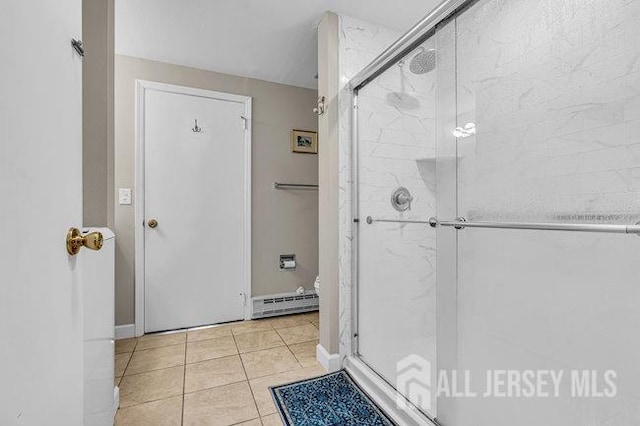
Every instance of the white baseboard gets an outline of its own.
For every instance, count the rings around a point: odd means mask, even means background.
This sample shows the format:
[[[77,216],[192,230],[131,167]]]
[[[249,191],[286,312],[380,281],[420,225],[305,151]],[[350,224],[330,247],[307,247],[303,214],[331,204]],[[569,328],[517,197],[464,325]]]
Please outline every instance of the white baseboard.
[[[112,409],[112,418],[115,423],[115,418],[117,411],[119,407],[120,399],[120,391],[118,386],[114,386],[114,393]]]
[[[341,366],[340,355],[338,354],[331,354],[319,343],[316,348],[316,356],[317,360],[329,373],[334,372],[340,370]]]
[[[135,324],[125,324],[127,325],[123,325],[115,326],[115,339],[118,340],[122,339],[135,337]]]
[[[119,406],[119,388],[114,385],[113,392],[113,400],[110,407],[101,404],[97,406],[94,412],[84,412],[84,425],[101,426],[113,426],[115,421],[116,414]],[[100,389],[100,394],[103,392]],[[95,395],[91,397],[94,399]]]

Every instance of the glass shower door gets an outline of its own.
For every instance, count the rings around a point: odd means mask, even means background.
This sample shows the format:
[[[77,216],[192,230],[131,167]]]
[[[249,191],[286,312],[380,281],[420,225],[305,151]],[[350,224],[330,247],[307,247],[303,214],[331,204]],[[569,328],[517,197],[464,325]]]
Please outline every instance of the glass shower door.
[[[455,41],[455,121],[446,126],[455,139],[443,151],[455,149],[457,164],[438,178],[455,177],[456,187],[440,195],[438,217],[447,221],[462,215],[467,221],[612,224],[632,224],[640,219],[640,43],[640,1],[588,2],[517,0],[512,1],[486,0],[476,2],[445,26]],[[640,366],[640,339],[635,338],[640,327],[640,238],[633,235],[558,231],[465,228],[438,228],[439,258],[442,241],[448,241],[457,256],[457,265],[447,265],[458,278],[439,286],[453,285],[438,301],[440,315],[456,325],[439,341],[438,359],[445,357],[459,376],[468,371],[474,393],[452,398],[440,394],[438,417],[443,425],[467,426],[486,425],[605,425],[628,426],[640,424]],[[531,395],[522,379],[530,370],[536,387]],[[444,134],[437,142],[445,145],[452,138]]]
[[[435,214],[435,135],[436,81],[434,40],[427,41],[358,92],[357,198],[359,222],[357,226],[357,248],[358,280],[357,299],[358,331],[358,356],[390,385],[426,413],[433,416],[435,412],[435,396],[429,393],[435,377],[436,325],[436,231],[429,226],[426,219]]]

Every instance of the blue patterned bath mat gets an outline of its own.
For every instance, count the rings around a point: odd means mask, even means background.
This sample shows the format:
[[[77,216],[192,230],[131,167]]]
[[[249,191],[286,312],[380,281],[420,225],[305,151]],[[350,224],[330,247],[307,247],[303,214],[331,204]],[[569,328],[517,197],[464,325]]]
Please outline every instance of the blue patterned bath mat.
[[[285,385],[271,387],[270,390],[285,426],[339,426],[364,425],[393,426],[394,424],[371,400],[354,382],[345,370],[330,374]]]

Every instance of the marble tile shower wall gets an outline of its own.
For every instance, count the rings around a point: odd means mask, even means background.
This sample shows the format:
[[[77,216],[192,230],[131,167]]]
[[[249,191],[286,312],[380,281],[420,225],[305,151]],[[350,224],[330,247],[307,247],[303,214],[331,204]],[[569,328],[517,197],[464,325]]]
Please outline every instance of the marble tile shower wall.
[[[591,1],[520,0],[483,2],[458,18],[458,49],[457,62],[459,123],[476,122],[478,127],[477,137],[459,140],[460,209],[474,219],[561,220],[617,222],[624,223],[640,219],[640,56],[640,0]]]
[[[625,0],[603,1],[581,0],[485,0],[475,3],[445,29],[456,33],[456,63],[448,67],[457,76],[457,124],[477,123],[477,136],[458,139],[458,173],[457,200],[460,213],[472,220],[525,220],[536,221],[627,223],[640,219],[640,139],[637,133],[640,117],[640,2]],[[638,306],[627,301],[638,299],[638,238],[617,235],[468,229],[457,234],[457,265],[452,318],[456,321],[454,344],[446,354],[455,355],[457,367],[481,378],[488,369],[614,369],[619,377],[617,397],[606,401],[580,400],[564,388],[559,398],[525,402],[518,399],[457,401],[456,407],[438,406],[439,416],[454,425],[539,425],[539,413],[552,413],[544,422],[555,425],[638,425],[640,421],[637,387],[640,371],[632,360],[640,351],[638,342],[627,339],[628,332],[638,328]],[[438,342],[440,347],[448,344],[446,337]]]
[[[358,178],[359,215],[362,220],[367,216],[386,219],[423,220],[435,214],[435,160],[436,72],[418,75],[410,72],[409,65],[417,50],[402,62],[391,67],[359,92],[358,103]],[[397,363],[408,356],[416,354],[430,361],[435,367],[435,339],[436,251],[435,230],[423,224],[375,223],[360,225],[359,240],[359,351],[364,360],[391,383],[397,381]],[[390,202],[392,191],[399,186],[407,187],[414,198],[411,209],[403,212],[395,211]],[[423,47],[427,49],[434,48],[434,40],[428,40]]]
[[[339,143],[340,147],[339,162],[339,185],[340,189],[339,200],[339,239],[340,243],[339,252],[339,278],[340,292],[339,296],[340,328],[340,353],[343,357],[351,353],[351,308],[352,286],[351,280],[352,272],[352,196],[351,192],[352,176],[351,137],[352,133],[351,122],[352,98],[348,86],[349,80],[397,39],[401,35],[394,31],[342,15],[339,18],[339,73],[340,77],[339,110]]]

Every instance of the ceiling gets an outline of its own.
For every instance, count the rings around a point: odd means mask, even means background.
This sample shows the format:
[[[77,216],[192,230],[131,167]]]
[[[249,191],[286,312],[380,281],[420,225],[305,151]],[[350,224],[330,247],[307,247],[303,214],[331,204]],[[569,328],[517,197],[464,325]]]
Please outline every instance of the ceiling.
[[[403,33],[435,7],[440,0],[403,0],[401,8],[396,1],[382,0],[116,0],[116,53],[122,54],[303,87],[316,88],[317,60],[317,40],[316,27],[324,12],[328,10],[387,27]]]

